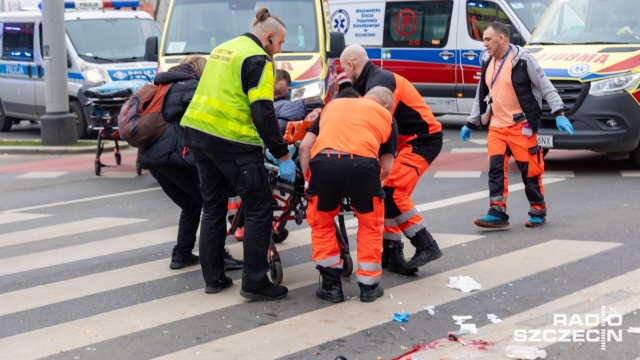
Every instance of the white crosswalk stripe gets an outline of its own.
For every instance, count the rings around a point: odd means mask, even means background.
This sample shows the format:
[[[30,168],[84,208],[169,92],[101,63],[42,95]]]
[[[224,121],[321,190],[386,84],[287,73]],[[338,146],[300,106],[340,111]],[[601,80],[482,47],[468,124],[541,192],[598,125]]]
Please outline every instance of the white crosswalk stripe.
[[[5,224],[22,221],[29,220],[37,219],[50,216],[51,215],[45,214],[23,213],[0,213],[0,225]]]
[[[284,357],[381,326],[391,321],[389,315],[399,310],[398,300],[402,301],[402,309],[414,314],[424,311],[426,305],[442,306],[477,295],[481,296],[502,285],[580,261],[619,247],[621,243],[565,239],[543,239],[539,242],[498,255],[469,262],[444,271],[431,266],[426,275],[410,278],[402,283],[385,286],[386,271],[382,282],[386,296],[370,304],[348,301],[302,312],[241,331],[217,335],[210,340],[168,349],[156,349],[155,356],[162,359],[190,359],[196,356],[209,359],[244,359],[249,354],[261,354],[258,358]],[[28,319],[33,315],[53,311],[64,302],[81,301],[86,297],[104,294],[104,299],[128,287],[143,287],[152,282],[162,284],[179,281],[186,275],[200,276],[198,266],[173,271],[168,268],[169,258],[133,264],[119,264],[107,270],[84,274],[80,273],[35,286],[0,292],[0,322],[8,335],[0,338],[0,359],[35,359],[92,348],[103,342],[116,341],[139,332],[161,329],[212,313],[247,306],[246,300],[239,296],[240,280],[232,288],[215,295],[206,295],[201,286],[166,295],[147,294],[144,301],[117,306],[107,303],[95,305],[98,310],[86,315],[63,317],[64,321],[34,325],[26,330],[11,332],[12,325],[22,321],[22,314]],[[599,301],[585,303],[585,298],[600,299],[621,288],[625,288],[626,296],[609,304],[623,315],[640,308],[640,284],[625,287],[625,279],[640,279],[640,270],[635,270],[541,305],[504,318],[503,322],[482,327],[482,339],[497,344],[484,358],[499,358],[504,347],[511,343],[514,328],[543,329],[550,327],[551,313],[573,308],[589,312],[597,310]],[[0,262],[0,291],[4,288],[3,279],[27,276],[31,270],[56,271],[55,265],[74,267],[74,262],[164,245],[169,250],[176,241],[177,226],[170,226],[36,252],[4,258]],[[0,247],[17,248],[49,239],[73,236],[112,227],[136,224],[148,220],[129,218],[92,218],[0,234]],[[284,268],[284,284],[290,289],[290,297],[277,303],[292,307],[316,298],[312,291],[295,293],[295,289],[315,288],[319,274],[309,259]],[[485,236],[476,234],[433,234],[442,248],[452,251],[484,241]],[[288,238],[277,246],[282,257],[288,252],[305,251],[310,247],[310,228],[291,230]],[[474,193],[417,205],[418,210],[422,212],[487,198],[487,191]],[[482,290],[467,294],[446,287],[447,277],[471,274],[482,286]],[[415,358],[454,358],[461,354],[453,342],[441,347],[412,354]],[[50,215],[10,212],[0,214],[0,224],[21,224]],[[241,257],[243,243],[237,242],[227,246],[234,257]],[[356,219],[347,219],[349,235],[356,233]],[[545,185],[563,181],[567,177],[545,178]],[[523,190],[520,184],[510,186],[511,192]],[[345,296],[357,295],[352,287],[345,291]],[[352,259],[356,260],[355,242],[352,238]],[[292,336],[302,341],[291,341]],[[543,347],[550,344],[534,344]]]
[[[0,248],[13,245],[43,240],[72,235],[85,232],[101,230],[143,222],[146,219],[117,218],[105,217],[101,217],[85,220],[83,220],[26,230],[0,235]]]

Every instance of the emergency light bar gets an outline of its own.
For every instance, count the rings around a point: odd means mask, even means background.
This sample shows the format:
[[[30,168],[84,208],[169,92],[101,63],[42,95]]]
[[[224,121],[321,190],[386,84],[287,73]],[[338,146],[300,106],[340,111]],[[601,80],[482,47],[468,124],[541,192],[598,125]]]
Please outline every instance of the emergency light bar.
[[[108,8],[119,9],[124,7],[128,7],[133,8],[135,11],[139,5],[139,0],[122,0],[112,1],[90,0],[77,0],[73,1],[64,1],[64,9],[73,9],[82,10],[87,9],[91,10]],[[42,3],[40,3],[38,8],[42,9]]]

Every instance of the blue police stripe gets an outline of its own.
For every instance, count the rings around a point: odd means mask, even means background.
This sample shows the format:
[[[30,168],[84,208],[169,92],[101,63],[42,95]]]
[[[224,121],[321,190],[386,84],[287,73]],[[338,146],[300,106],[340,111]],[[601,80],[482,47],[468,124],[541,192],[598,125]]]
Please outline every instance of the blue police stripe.
[[[29,65],[25,64],[18,63],[14,64],[0,64],[0,74],[15,77],[28,77],[28,69]]]
[[[156,68],[143,68],[139,69],[128,69],[108,70],[109,75],[113,81],[127,80],[138,79],[148,80],[150,81],[154,79],[156,72]]]

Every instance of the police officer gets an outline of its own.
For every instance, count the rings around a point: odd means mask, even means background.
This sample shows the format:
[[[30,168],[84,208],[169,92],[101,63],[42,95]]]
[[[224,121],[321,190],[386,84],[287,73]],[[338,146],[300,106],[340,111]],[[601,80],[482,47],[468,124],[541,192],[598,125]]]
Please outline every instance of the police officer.
[[[364,48],[359,45],[349,45],[343,52],[340,59],[341,65],[357,91],[362,95],[376,86],[384,86],[393,92],[394,102],[391,112],[397,122],[398,130],[398,153],[391,173],[385,182],[385,210],[383,258],[383,267],[388,266],[389,271],[408,275],[415,274],[417,268],[441,257],[442,253],[437,243],[429,232],[410,197],[418,181],[441,151],[443,140],[442,126],[435,118],[432,112],[414,86],[406,79],[396,74],[380,69],[371,63]],[[405,262],[402,239],[403,233],[417,250],[411,260]]]
[[[251,300],[275,300],[285,298],[289,290],[283,286],[272,284],[267,277],[268,265],[267,256],[271,232],[272,210],[272,195],[264,164],[263,145],[279,160],[280,176],[285,180],[293,182],[295,178],[295,165],[289,156],[287,146],[280,134],[273,107],[274,85],[273,55],[279,52],[286,36],[285,26],[279,18],[272,16],[266,8],[257,10],[253,30],[224,43],[213,49],[193,98],[181,122],[185,128],[184,143],[192,149],[201,179],[201,191],[204,201],[200,241],[201,264],[207,293],[216,293],[232,285],[232,279],[225,275],[223,257],[225,252],[227,199],[231,186],[244,202],[246,218],[245,225],[243,280],[240,295]]]
[[[308,207],[307,220],[312,230],[313,259],[322,277],[322,284],[316,291],[317,296],[333,303],[344,301],[340,276],[342,272],[343,262],[341,258],[333,220],[338,214],[343,193],[349,197],[359,223],[357,236],[358,264],[356,275],[362,302],[372,302],[385,293],[379,284],[382,273],[381,261],[382,229],[384,218],[384,194],[380,184],[391,171],[397,144],[397,128],[389,110],[393,103],[393,96],[390,90],[379,86],[371,89],[363,99],[336,99],[330,102],[311,126],[300,146],[300,163],[304,174],[310,166],[311,171],[308,190]]]

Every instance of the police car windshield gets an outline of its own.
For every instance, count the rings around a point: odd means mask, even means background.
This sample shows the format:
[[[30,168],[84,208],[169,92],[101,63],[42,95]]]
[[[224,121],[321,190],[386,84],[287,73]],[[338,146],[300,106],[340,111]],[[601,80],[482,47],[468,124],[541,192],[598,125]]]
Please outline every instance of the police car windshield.
[[[166,30],[163,55],[181,55],[191,53],[202,53],[209,54],[214,47],[232,38],[251,31],[255,17],[256,10],[261,7],[267,7],[270,13],[277,16],[284,22],[287,29],[287,36],[282,47],[282,53],[303,52],[318,52],[319,45],[314,0],[268,0],[257,2],[254,6],[242,7],[238,10],[232,10],[237,4],[242,3],[246,5],[249,1],[225,0],[175,0],[171,16]]]
[[[547,43],[566,44],[640,44],[640,7],[637,0],[559,0],[553,5],[548,14],[541,22],[529,43],[531,45],[535,45]]]
[[[145,53],[145,42],[147,37],[152,36],[161,37],[161,32],[155,21],[150,19],[128,18],[107,19],[83,19],[66,21],[66,31],[69,38],[77,52],[85,61],[97,63],[141,61]]]

